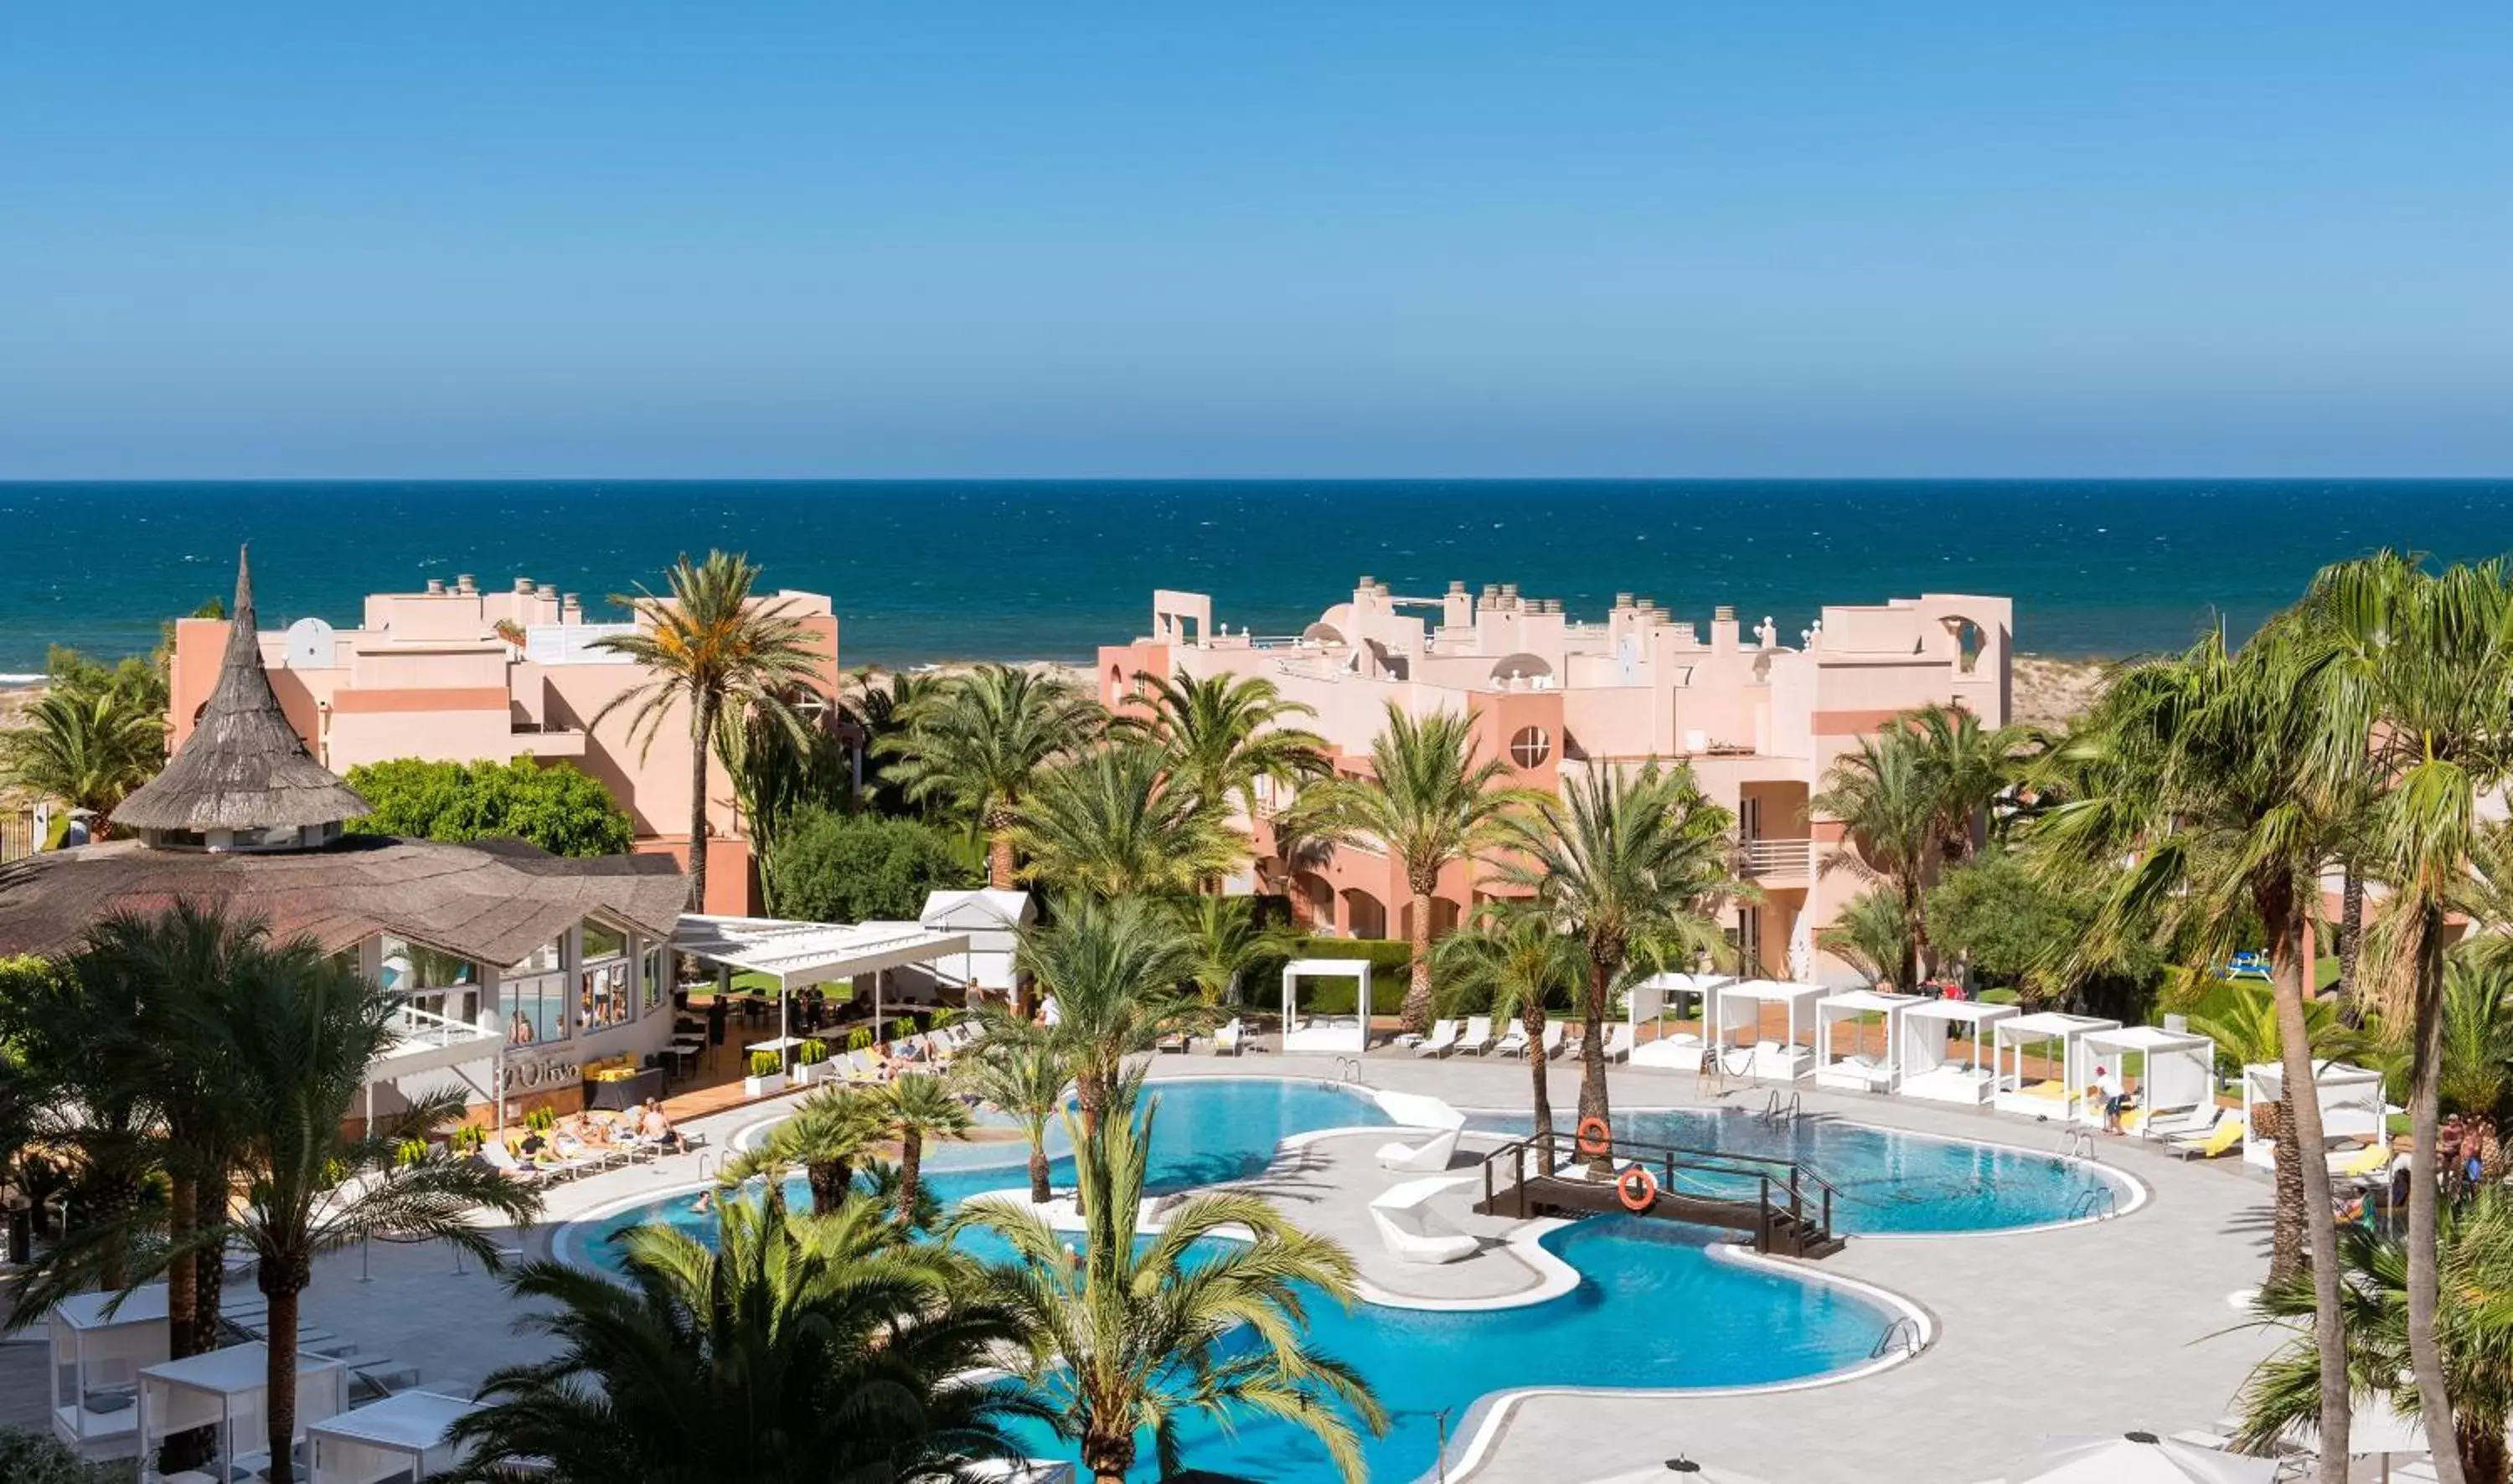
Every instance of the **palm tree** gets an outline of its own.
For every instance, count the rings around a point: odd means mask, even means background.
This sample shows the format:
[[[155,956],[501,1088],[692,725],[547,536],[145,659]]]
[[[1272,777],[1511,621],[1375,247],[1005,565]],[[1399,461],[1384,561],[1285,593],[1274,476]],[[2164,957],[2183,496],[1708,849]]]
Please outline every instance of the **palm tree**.
[[[1029,863],[1026,874],[1063,889],[1111,896],[1185,892],[1227,871],[1245,857],[1245,840],[1227,827],[1220,808],[1206,803],[1170,771],[1167,754],[1147,743],[1117,743],[1095,748],[1042,771],[1021,805],[1010,839]]]
[[[1844,847],[1829,852],[1817,867],[1821,875],[1843,870],[1873,888],[1889,892],[1899,908],[1903,925],[1900,956],[1890,975],[1905,988],[1916,985],[1931,964],[1924,896],[1943,840],[1938,793],[1926,754],[1910,732],[1891,725],[1834,762],[1826,771],[1822,788],[1809,800],[1808,811],[1840,821],[1845,833]]]
[[[1532,1080],[1535,1130],[1540,1137],[1553,1129],[1543,1041],[1548,1001],[1569,999],[1584,981],[1586,962],[1583,944],[1544,911],[1525,904],[1494,904],[1479,914],[1473,930],[1453,935],[1442,943],[1436,955],[1451,1009],[1469,1003],[1488,1010],[1496,1019],[1520,1018]]]
[[[773,1126],[761,1144],[724,1162],[718,1179],[728,1191],[756,1176],[765,1176],[773,1190],[787,1169],[800,1165],[804,1171],[816,1215],[834,1215],[854,1191],[856,1170],[883,1135],[884,1113],[876,1091],[833,1086],[803,1099],[791,1116]]]
[[[2293,1112],[2295,1100],[2281,1080],[2281,1097],[2245,1110],[2254,1133],[2272,1142],[2274,1184],[2271,1282],[2281,1281],[2302,1271],[2310,1238],[2306,1217],[2309,1201],[2299,1131]],[[2283,1011],[2274,986],[2220,982],[2211,985],[2213,1009],[2191,1013],[2190,1026],[2214,1040],[2220,1069],[2237,1076],[2246,1065],[2284,1065]],[[2303,1004],[2310,1058],[2316,1069],[2367,1049],[2368,1039],[2346,1026],[2332,1000],[2309,1000]]]
[[[2334,777],[2375,780],[2363,858],[2367,872],[2389,886],[2373,945],[2391,1010],[2413,1031],[2409,1096],[2413,1142],[2407,1268],[2409,1348],[2441,1484],[2461,1484],[2438,1331],[2436,1156],[2446,1035],[2444,953],[2452,911],[2474,894],[2472,866],[2484,847],[2479,802],[2513,775],[2513,737],[2503,721],[2513,710],[2513,586],[2502,561],[2429,571],[2415,559],[2387,552],[2326,569],[2315,578],[2298,607],[2329,700],[2327,770]]]
[[[1815,946],[1852,966],[1873,984],[1890,983],[1909,957],[1909,923],[1895,895],[1889,889],[1869,888],[1851,900],[1833,921],[1815,932]]]
[[[805,691],[772,711],[731,706],[720,716],[714,749],[726,771],[767,901],[774,912],[781,894],[777,873],[779,840],[787,821],[808,808],[841,808],[848,801],[850,751],[832,723],[826,703]]]
[[[950,1076],[959,1087],[1019,1122],[1028,1141],[1030,1191],[1033,1203],[1044,1204],[1052,1199],[1051,1163],[1046,1151],[1047,1127],[1062,1112],[1071,1077],[1067,1062],[1047,1029],[1007,1018],[991,1025],[987,1035],[952,1065]]]
[[[1028,1209],[982,1199],[963,1206],[958,1225],[993,1232],[1011,1244],[1017,1262],[990,1269],[990,1291],[1030,1338],[1023,1379],[1072,1440],[1096,1484],[1123,1484],[1137,1460],[1138,1434],[1148,1427],[1164,1478],[1182,1467],[1177,1429],[1183,1421],[1257,1415],[1298,1425],[1322,1441],[1348,1482],[1367,1477],[1354,1423],[1382,1433],[1386,1417],[1358,1372],[1302,1339],[1311,1291],[1348,1307],[1356,1296],[1354,1264],[1341,1246],[1295,1228],[1261,1197],[1238,1191],[1188,1196],[1167,1214],[1160,1231],[1137,1248],[1135,1238],[1157,1103],[1139,1112],[1122,1106],[1094,1132],[1069,1114],[1086,1232],[1080,1262],[1072,1262],[1060,1233]]]
[[[1935,798],[1935,824],[1940,853],[1947,864],[1961,864],[1974,853],[1974,823],[2022,777],[2043,739],[2036,728],[2022,725],[1984,727],[1976,715],[1965,707],[1933,704],[1905,713],[1895,725],[1912,738]]]
[[[1199,895],[1181,899],[1176,904],[1180,929],[1188,940],[1194,960],[1189,976],[1208,1007],[1237,1002],[1244,974],[1258,965],[1292,957],[1296,936],[1285,925],[1258,913],[1255,897]]]
[[[1151,742],[1166,756],[1169,772],[1189,795],[1224,816],[1235,803],[1253,824],[1260,811],[1259,783],[1293,787],[1330,773],[1325,738],[1290,723],[1290,719],[1315,716],[1314,708],[1282,699],[1277,686],[1266,679],[1218,675],[1199,681],[1182,669],[1168,679],[1139,671],[1135,678],[1148,714],[1120,716],[1114,727]]]
[[[977,824],[990,840],[989,885],[998,890],[1016,886],[1015,830],[1022,803],[1039,774],[1053,761],[1079,749],[1105,726],[1104,716],[1095,700],[1062,677],[990,663],[946,683],[938,691],[906,707],[907,731],[880,740],[880,749],[898,759],[889,774],[913,803],[947,805]]]
[[[2437,1335],[2453,1426],[2449,1447],[2436,1455],[2439,1474],[2447,1453],[2468,1484],[2504,1484],[2508,1477],[2505,1425],[2513,1410],[2513,1204],[2490,1187],[2456,1209],[2439,1213],[2437,1267],[2442,1280],[2460,1300],[2443,1309]],[[2410,1351],[2410,1240],[2353,1224],[2338,1233],[2342,1300],[2338,1314],[2354,1397],[2385,1401],[2405,1414],[2427,1416]],[[2239,1446],[2265,1453],[2292,1427],[2313,1422],[2318,1412],[2320,1370],[2312,1330],[2318,1308],[2314,1284],[2300,1276],[2264,1286],[2254,1302],[2261,1321],[2294,1331],[2295,1339],[2256,1368],[2242,1392]]]
[[[883,1135],[899,1143],[901,1150],[897,1210],[901,1226],[914,1227],[919,1204],[923,1149],[927,1139],[961,1140],[967,1137],[974,1123],[969,1108],[954,1095],[942,1077],[927,1074],[900,1075],[883,1086],[877,1094]]]
[[[790,1216],[773,1187],[764,1202],[726,1201],[711,1244],[660,1223],[623,1232],[625,1283],[549,1260],[521,1268],[508,1286],[528,1306],[516,1329],[556,1342],[556,1355],[491,1374],[481,1393],[486,1406],[455,1424],[451,1437],[469,1457],[450,1478],[506,1483],[525,1477],[578,1484],[633,1479],[703,1484],[930,1484],[979,1478],[983,1462],[1020,1456],[1004,1425],[1037,1412],[1014,1385],[988,1377],[992,1354],[1024,1339],[1007,1311],[970,1297],[977,1282],[961,1256],[937,1246],[898,1242],[895,1226],[865,1202],[827,1216]]]
[[[35,1136],[69,1154],[76,1169],[73,1203],[82,1223],[45,1257],[35,1276],[15,1291],[6,1327],[12,1332],[37,1320],[60,1298],[96,1288],[118,1291],[134,1285],[141,1242],[155,1239],[144,1201],[149,1184],[163,1168],[159,1102],[145,1078],[128,1074],[140,1051],[144,988],[119,964],[76,954],[64,961],[0,959],[10,971],[0,998],[0,1043],[19,1069],[20,1097],[33,1100],[25,1112]]]
[[[934,676],[893,671],[883,684],[874,670],[866,666],[849,674],[841,694],[840,711],[852,722],[857,735],[853,761],[853,781],[868,810],[891,817],[906,812],[907,800],[897,781],[877,771],[867,772],[865,760],[877,754],[886,754],[898,746],[890,739],[905,737],[916,705],[938,692],[942,682]]]
[[[193,1251],[216,1254],[232,1238],[253,1252],[269,1317],[266,1402],[273,1484],[290,1484],[296,1406],[299,1303],[316,1258],[375,1235],[448,1241],[494,1269],[499,1247],[473,1218],[481,1207],[522,1225],[538,1214],[538,1196],[480,1162],[439,1150],[414,1161],[398,1157],[402,1145],[459,1118],[464,1104],[459,1090],[415,1097],[407,1112],[377,1121],[352,1139],[345,1132],[372,1064],[394,1042],[401,1002],[324,953],[312,940],[299,940],[245,963],[227,983],[177,1009],[165,1032],[214,1044],[232,1098],[237,1169],[251,1194],[235,1213],[194,1230]]]
[[[1663,769],[1654,761],[1637,770],[1609,766],[1564,777],[1561,798],[1542,800],[1532,815],[1512,818],[1507,837],[1513,852],[1500,865],[1502,880],[1529,891],[1540,908],[1579,940],[1584,958],[1579,1119],[1612,1123],[1603,1046],[1604,1024],[1613,995],[1632,964],[1689,963],[1734,957],[1715,915],[1720,902],[1752,891],[1732,874],[1734,816],[1702,796],[1688,766]]]
[[[1452,864],[1477,859],[1504,842],[1507,817],[1536,800],[1531,791],[1503,786],[1510,768],[1498,758],[1476,762],[1475,715],[1438,712],[1417,720],[1392,702],[1386,708],[1386,726],[1373,742],[1371,774],[1366,777],[1337,776],[1314,785],[1299,796],[1286,828],[1294,837],[1331,845],[1368,841],[1399,862],[1411,893],[1412,970],[1401,1017],[1408,1032],[1426,1029],[1432,1009],[1431,950],[1432,906],[1440,873]]]
[[[2363,814],[2356,770],[2332,769],[2324,762],[2342,723],[2304,625],[2281,617],[2232,654],[2217,631],[2181,655],[2134,666],[2117,677],[2094,714],[2054,757],[2074,791],[2032,822],[2026,840],[2056,874],[2095,874],[2112,884],[2081,957],[2108,957],[2135,938],[2179,942],[2193,963],[2221,964],[2256,925],[2268,942],[2284,1099],[2267,1132],[2291,1133],[2301,1152],[2323,1147],[2313,1032],[2302,981],[2300,934],[2315,917],[2320,871],[2360,838]],[[2343,1481],[2348,1402],[2344,1350],[2336,1326],[2338,1274],[2330,1178],[2323,1160],[2297,1156],[2297,1178],[2282,1185],[2271,1270],[2282,1277],[2308,1259],[2331,1319],[2321,1327],[2326,1479]]]
[[[2448,956],[2443,999],[2445,1030],[2438,1082],[2441,1105],[2446,1112],[2472,1114],[2495,1123],[2513,1095],[2513,969],[2464,949]]]
[[[157,774],[166,762],[164,717],[118,686],[55,688],[25,710],[20,724],[0,733],[0,780],[29,793],[96,812],[98,837],[110,832],[110,816],[128,795]]]
[[[1122,1077],[1126,1058],[1153,1050],[1162,1035],[1200,1025],[1210,1017],[1199,997],[1178,988],[1188,981],[1194,955],[1172,915],[1159,904],[1137,896],[1104,901],[1089,897],[1060,899],[1049,921],[1021,930],[1015,963],[1054,998],[1053,1045],[1069,1066],[1083,1126],[1097,1128]]]
[[[810,631],[781,600],[756,600],[753,590],[760,569],[745,558],[712,550],[700,564],[683,555],[667,574],[667,598],[646,591],[611,599],[636,616],[636,631],[601,638],[592,647],[625,656],[646,669],[647,679],[605,703],[589,724],[596,728],[615,711],[630,707],[629,733],[647,754],[674,707],[686,704],[691,750],[689,858],[693,910],[706,911],[707,762],[726,713],[753,713],[799,734],[803,729],[788,698],[817,684],[825,659]]]

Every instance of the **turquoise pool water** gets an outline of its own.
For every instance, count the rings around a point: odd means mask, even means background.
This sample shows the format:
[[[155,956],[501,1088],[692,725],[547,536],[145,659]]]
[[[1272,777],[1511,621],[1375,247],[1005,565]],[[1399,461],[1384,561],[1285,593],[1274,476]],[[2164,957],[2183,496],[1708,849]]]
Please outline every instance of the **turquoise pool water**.
[[[1496,1392],[1537,1386],[1726,1387],[1808,1380],[1864,1363],[1896,1311],[1856,1292],[1712,1256],[1709,1246],[1727,1234],[1658,1223],[1598,1218],[1553,1232],[1544,1245],[1581,1274],[1576,1290],[1540,1304],[1471,1312],[1441,1312],[1363,1304],[1348,1312],[1324,1303],[1313,1308],[1313,1338],[1368,1376],[1392,1418],[1389,1434],[1366,1445],[1373,1480],[1407,1481],[1431,1473],[1445,1414],[1453,1449],[1473,1431],[1475,1404]],[[1846,1230],[1872,1231],[1975,1230],[2065,1220],[2094,1176],[2047,1157],[1812,1120],[1776,1129],[1747,1115],[1642,1113],[1622,1118],[1632,1137],[1739,1152],[1799,1153],[1844,1190],[1837,1217]],[[1165,1191],[1249,1177],[1266,1168],[1283,1139],[1327,1128],[1384,1125],[1391,1121],[1364,1092],[1332,1084],[1261,1077],[1161,1081],[1151,1152],[1151,1184]],[[1189,1464],[1263,1484],[1311,1484],[1336,1477],[1321,1449],[1291,1425],[1249,1417],[1230,1437],[1207,1426],[1187,1434]],[[948,1147],[928,1157],[932,1184],[946,1205],[1025,1182],[1019,1144]],[[712,1228],[681,1195],[564,1231],[560,1250],[571,1260],[608,1266],[608,1233],[657,1219],[696,1231]],[[1043,1435],[1033,1440],[1039,1456],[1069,1456],[1069,1450]],[[1477,1117],[1477,1127],[1510,1130],[1509,1117]],[[980,1255],[1001,1256],[989,1241],[971,1241]],[[1057,1158],[1056,1180],[1069,1179],[1069,1160]],[[798,1180],[788,1191],[798,1205],[808,1198]]]
[[[1986,1231],[2044,1225],[2089,1215],[2089,1202],[2128,1204],[2128,1193],[2092,1166],[2050,1154],[1967,1142],[1923,1137],[1814,1116],[1773,1124],[1746,1110],[1663,1110],[1621,1113],[1615,1119],[1618,1136],[1641,1142],[1724,1152],[1792,1158],[1835,1188],[1834,1227],[1844,1232],[1872,1234]],[[1534,1127],[1526,1115],[1487,1114],[1469,1118],[1473,1128],[1523,1135]],[[1728,1187],[1750,1195],[1756,1183],[1749,1179],[1688,1177],[1687,1186]]]

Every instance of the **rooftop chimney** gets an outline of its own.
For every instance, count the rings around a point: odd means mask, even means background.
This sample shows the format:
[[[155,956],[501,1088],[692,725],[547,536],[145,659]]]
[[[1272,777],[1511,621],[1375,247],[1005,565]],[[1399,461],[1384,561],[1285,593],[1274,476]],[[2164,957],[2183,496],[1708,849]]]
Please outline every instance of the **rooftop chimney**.
[[[514,590],[516,594],[529,596],[536,592],[536,585],[535,580],[524,576],[518,576],[515,580]]]
[[[446,586],[443,578],[431,578],[426,581],[425,592],[430,596],[443,596],[446,592]]]
[[[1735,620],[1735,611],[1733,605],[1724,604],[1714,606],[1713,622],[1732,622]]]
[[[1635,595],[1630,592],[1619,592],[1615,596],[1614,606],[1617,609],[1631,608],[1634,605]]]
[[[458,594],[465,596],[476,596],[477,588],[474,574],[466,573],[459,573],[456,579],[456,590]]]
[[[562,610],[571,613],[580,611],[580,595],[574,593],[564,593],[561,599]]]
[[[1466,585],[1462,579],[1452,579],[1448,585],[1448,593],[1455,595],[1466,593]]]

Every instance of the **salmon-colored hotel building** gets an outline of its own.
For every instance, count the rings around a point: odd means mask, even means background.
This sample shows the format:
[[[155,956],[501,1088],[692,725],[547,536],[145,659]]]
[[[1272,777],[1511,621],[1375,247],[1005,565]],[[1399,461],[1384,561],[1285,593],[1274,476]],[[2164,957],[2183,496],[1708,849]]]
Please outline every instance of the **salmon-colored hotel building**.
[[[633,818],[639,852],[666,853],[687,866],[691,745],[685,712],[666,718],[648,751],[631,739],[625,709],[593,729],[589,722],[612,699],[640,683],[646,672],[622,657],[592,647],[601,637],[632,630],[633,624],[586,622],[580,600],[519,577],[508,591],[484,592],[466,575],[418,592],[370,595],[360,627],[340,631],[316,618],[259,636],[264,664],[282,707],[317,761],[338,773],[359,764],[408,757],[458,762],[561,759],[601,780]],[[721,762],[709,760],[709,913],[753,914],[761,909],[749,851]],[[221,619],[182,619],[177,626],[171,680],[173,744],[180,748],[215,686],[229,625]],[[838,625],[825,596],[789,592],[771,596],[814,636],[825,660],[820,684],[833,697],[838,683]]]
[[[1813,949],[1812,936],[1862,888],[1849,874],[1818,871],[1842,831],[1807,809],[1829,764],[1898,713],[1933,702],[1965,706],[1988,725],[2006,724],[2011,699],[2013,601],[2003,598],[1935,594],[1871,605],[1825,606],[1812,627],[1784,636],[1767,619],[1749,625],[1724,605],[1703,626],[1625,594],[1601,620],[1576,620],[1558,601],[1521,595],[1512,584],[1407,598],[1367,577],[1297,635],[1260,636],[1215,626],[1211,598],[1193,592],[1155,592],[1148,637],[1098,651],[1099,697],[1112,709],[1136,704],[1137,674],[1260,677],[1317,715],[1305,723],[1333,745],[1338,769],[1362,774],[1389,703],[1417,716],[1446,710],[1475,716],[1480,757],[1505,759],[1521,783],[1551,790],[1567,770],[1664,760],[1689,762],[1706,794],[1737,815],[1741,857],[1762,900],[1734,910],[1734,936],[1769,977],[1789,978],[1792,957],[1823,979],[1855,977]],[[1285,892],[1312,927],[1353,937],[1408,936],[1412,896],[1395,860],[1355,846],[1287,864],[1263,816],[1255,822],[1261,885]],[[1445,872],[1433,906],[1435,934],[1498,889],[1476,866],[1457,865]]]

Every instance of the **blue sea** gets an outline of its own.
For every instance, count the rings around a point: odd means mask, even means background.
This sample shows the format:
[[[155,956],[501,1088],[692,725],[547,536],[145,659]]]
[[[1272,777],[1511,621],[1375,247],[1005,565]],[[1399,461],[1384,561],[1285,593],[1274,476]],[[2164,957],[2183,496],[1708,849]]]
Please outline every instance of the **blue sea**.
[[[0,484],[0,673],[39,670],[48,643],[108,655],[147,649],[162,620],[230,589],[235,546],[251,540],[265,625],[310,615],[354,624],[364,595],[469,572],[498,589],[521,575],[600,600],[655,583],[676,553],[724,546],[763,563],[767,582],[834,598],[845,663],[904,664],[971,657],[1079,659],[1144,630],[1155,586],[1211,592],[1217,620],[1260,633],[1294,632],[1369,573],[1407,595],[1504,580],[1591,615],[1632,591],[1697,619],[1723,602],[1794,634],[1822,603],[1865,603],[1931,590],[2014,596],[2022,649],[2063,655],[2111,655],[2181,645],[2218,614],[2242,633],[2294,596],[2319,566],[2389,544],[2462,560],[2513,551],[2513,481],[1660,481],[933,482]]]

